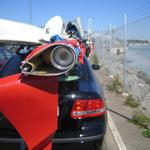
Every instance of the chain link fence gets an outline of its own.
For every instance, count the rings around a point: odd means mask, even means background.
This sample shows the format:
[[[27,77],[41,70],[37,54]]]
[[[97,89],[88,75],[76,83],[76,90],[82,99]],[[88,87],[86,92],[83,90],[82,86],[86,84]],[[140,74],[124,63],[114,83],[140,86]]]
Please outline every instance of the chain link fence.
[[[123,86],[123,92],[125,92],[133,96],[133,97],[144,109],[150,113],[150,29],[149,31],[150,23],[150,16],[149,16],[136,21],[125,24],[122,26],[118,28],[114,28],[112,25],[108,26],[108,30],[104,30],[100,32],[96,32],[94,35],[95,39],[95,43],[96,47],[95,50],[99,58],[99,60],[102,66],[108,71],[109,75],[113,76],[118,76]]]

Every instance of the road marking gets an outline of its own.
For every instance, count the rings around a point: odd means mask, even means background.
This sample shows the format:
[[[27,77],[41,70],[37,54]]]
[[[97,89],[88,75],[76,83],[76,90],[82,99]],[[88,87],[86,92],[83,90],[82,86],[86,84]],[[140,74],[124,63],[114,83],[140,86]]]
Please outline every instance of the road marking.
[[[109,112],[110,111],[107,111],[108,117],[108,124],[112,132],[116,142],[118,146],[119,150],[127,150],[127,149],[119,133],[113,120]]]

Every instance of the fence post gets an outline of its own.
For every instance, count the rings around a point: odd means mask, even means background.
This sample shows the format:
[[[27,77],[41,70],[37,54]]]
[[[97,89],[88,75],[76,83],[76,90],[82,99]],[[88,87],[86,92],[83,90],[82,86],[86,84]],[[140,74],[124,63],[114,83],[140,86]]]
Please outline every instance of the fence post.
[[[128,15],[124,14],[124,58],[123,63],[124,61],[123,66],[123,93],[126,93],[127,88],[126,90],[127,87],[126,86],[126,59],[127,45],[126,34],[127,20],[127,16]]]
[[[104,66],[104,31],[102,31],[101,34],[101,44],[102,56],[102,66]]]
[[[110,24],[109,37],[109,75],[112,75],[112,65],[111,67],[112,63],[112,25]]]
[[[102,46],[103,50],[103,59],[104,57],[103,64],[104,69],[105,68],[107,63],[106,58],[106,53],[105,40],[106,40],[105,37],[105,30],[103,30],[103,36],[102,34],[103,44],[103,48]]]

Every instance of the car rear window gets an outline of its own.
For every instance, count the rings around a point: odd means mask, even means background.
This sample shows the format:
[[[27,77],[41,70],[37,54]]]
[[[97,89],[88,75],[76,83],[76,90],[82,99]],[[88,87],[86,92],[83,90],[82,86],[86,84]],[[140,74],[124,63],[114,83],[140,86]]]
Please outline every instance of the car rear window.
[[[0,60],[5,60],[5,55],[4,54],[0,49]]]
[[[7,51],[5,51],[5,54],[7,58],[8,59],[12,57],[12,53],[11,53]]]

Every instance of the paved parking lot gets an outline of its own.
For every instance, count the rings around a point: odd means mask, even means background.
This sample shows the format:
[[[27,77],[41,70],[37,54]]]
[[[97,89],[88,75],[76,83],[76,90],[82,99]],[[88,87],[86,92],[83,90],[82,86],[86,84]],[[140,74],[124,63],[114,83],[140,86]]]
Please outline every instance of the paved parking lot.
[[[135,125],[129,122],[133,115],[137,110],[124,105],[125,97],[122,96],[112,92],[108,91],[107,85],[110,84],[111,79],[106,71],[107,70],[102,69],[100,70],[95,72],[97,78],[103,86],[107,105],[107,109],[108,109],[112,119],[114,123],[116,128],[119,135],[115,135],[116,140],[115,138],[116,143],[120,148],[120,150],[150,150],[150,143],[149,138],[144,138],[141,133],[142,133],[142,129]],[[108,150],[110,149],[112,150],[114,147],[114,145],[110,144],[106,144],[106,146],[109,145],[113,146],[111,148],[107,147]],[[112,130],[114,135],[117,132],[112,129],[111,129],[111,132]],[[120,138],[117,137],[121,136],[120,137]],[[108,142],[108,140],[105,141]]]

